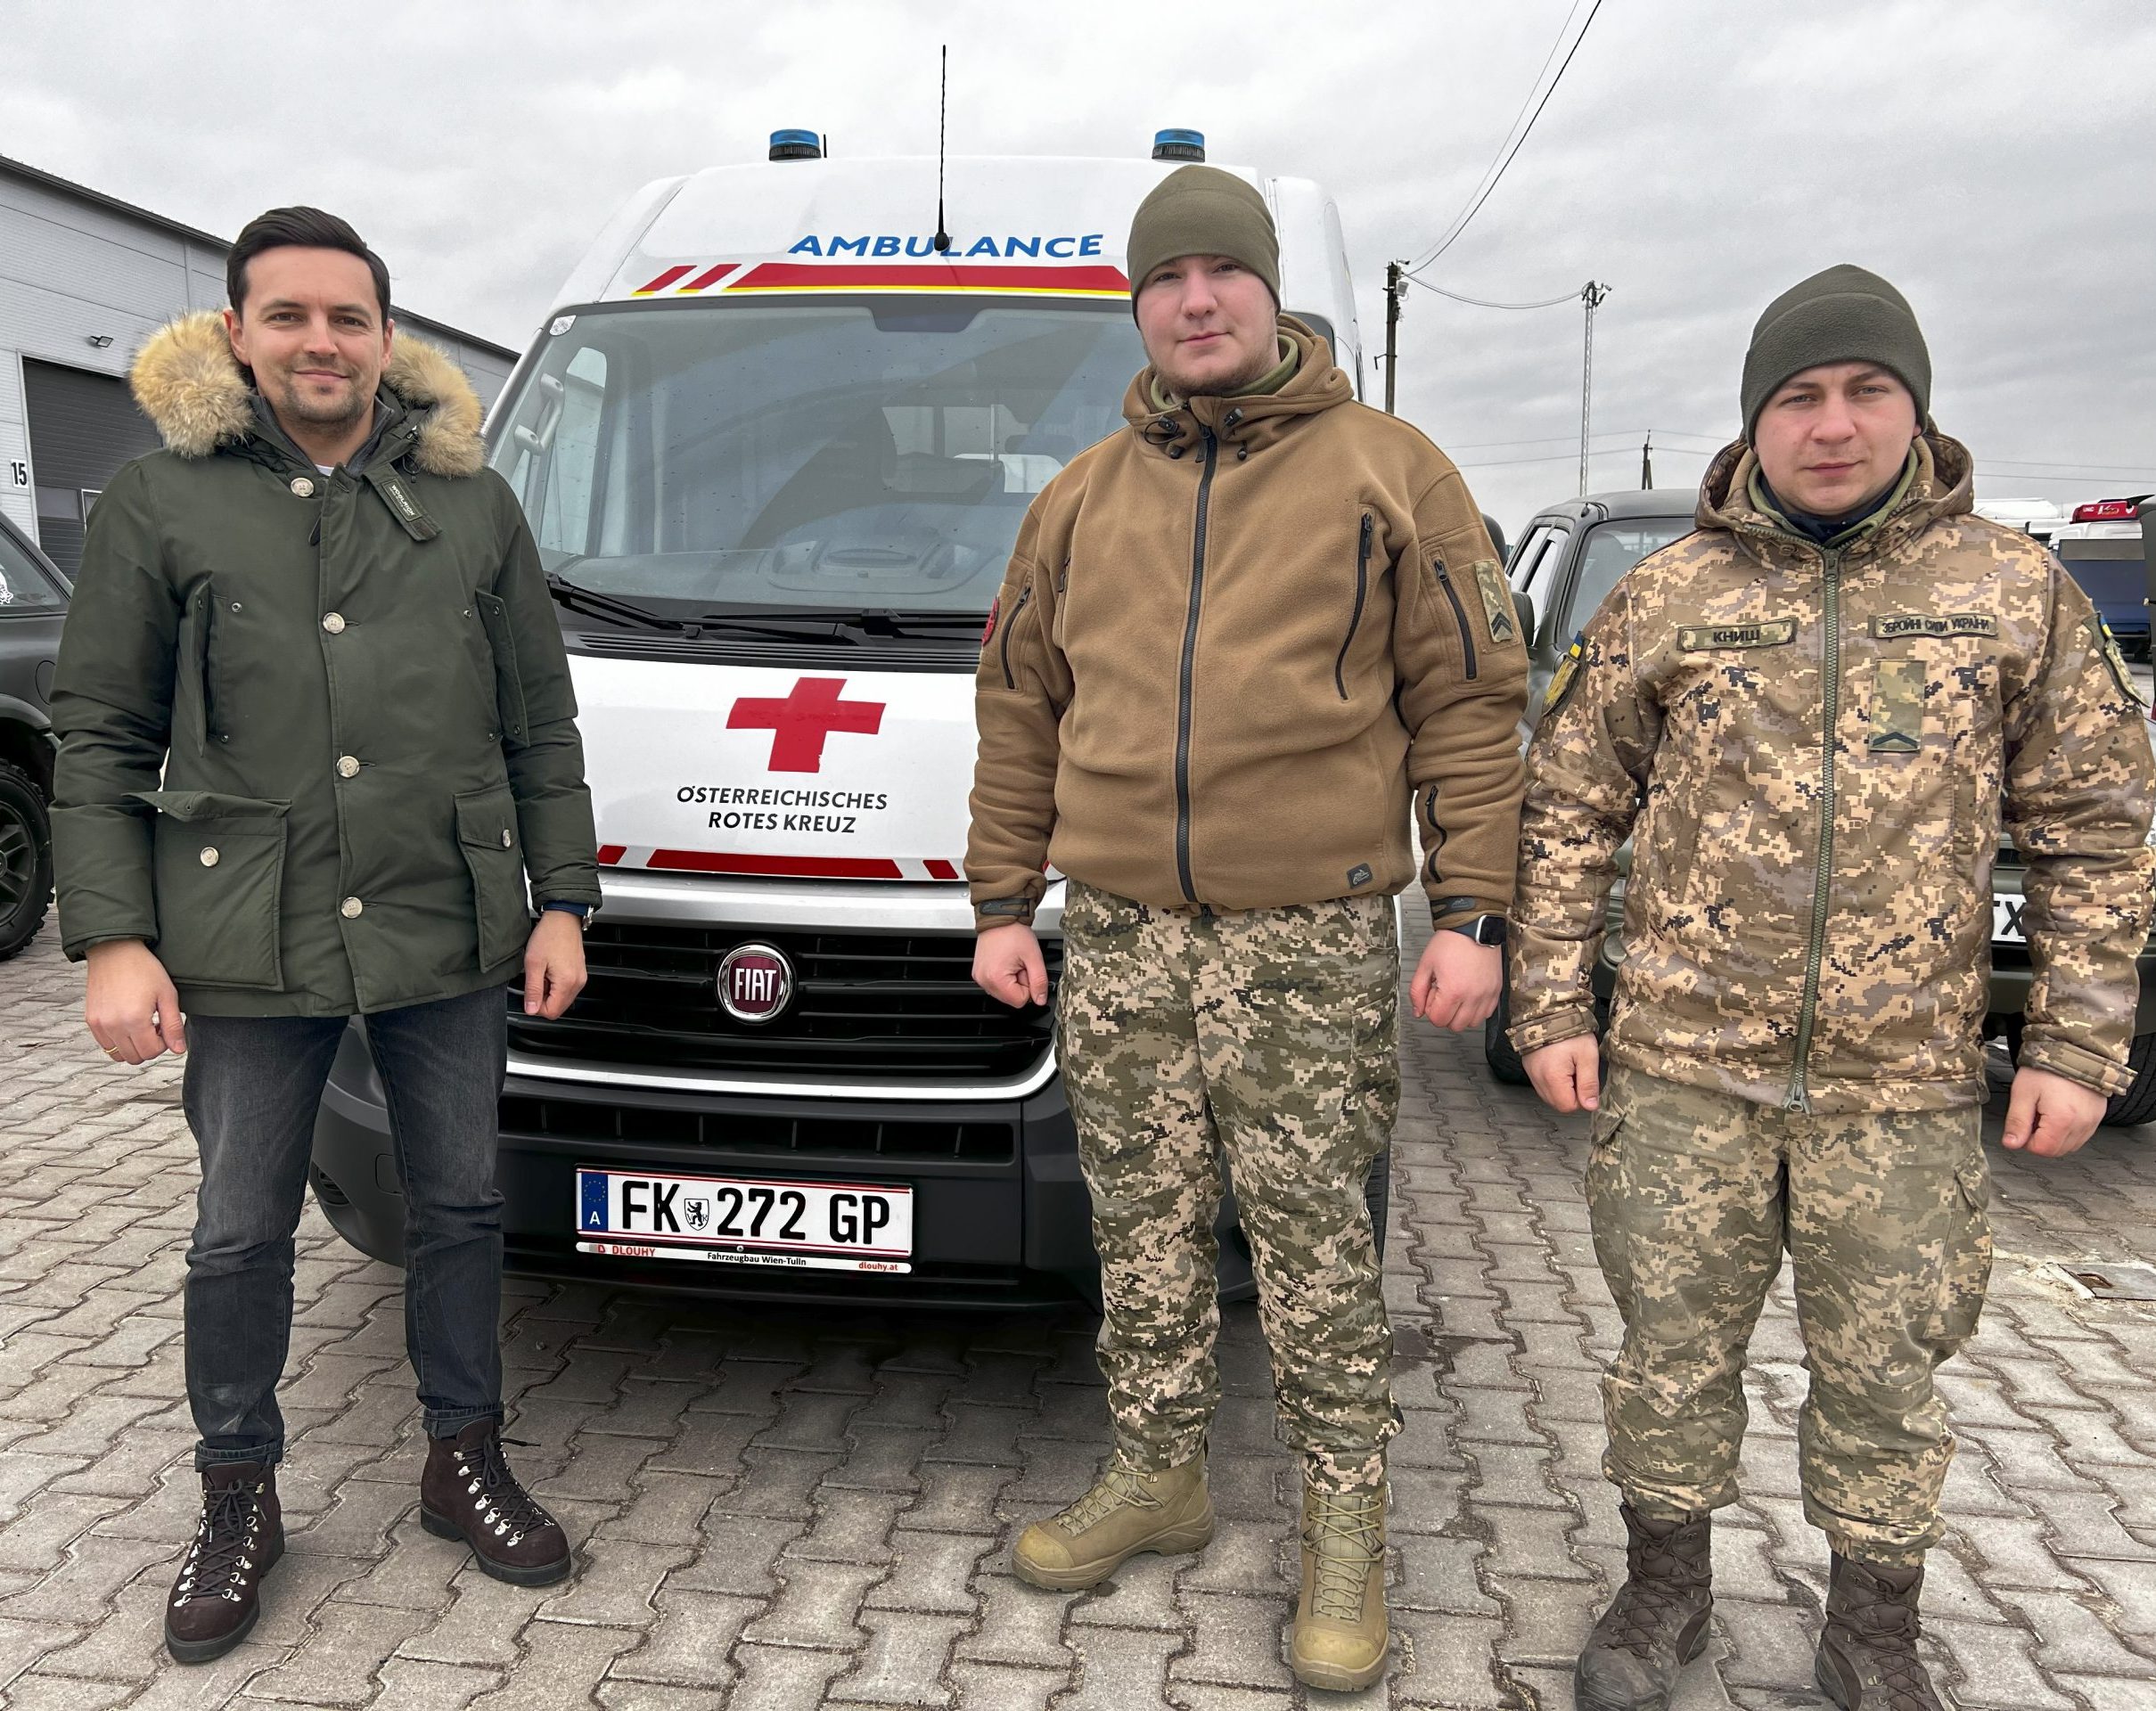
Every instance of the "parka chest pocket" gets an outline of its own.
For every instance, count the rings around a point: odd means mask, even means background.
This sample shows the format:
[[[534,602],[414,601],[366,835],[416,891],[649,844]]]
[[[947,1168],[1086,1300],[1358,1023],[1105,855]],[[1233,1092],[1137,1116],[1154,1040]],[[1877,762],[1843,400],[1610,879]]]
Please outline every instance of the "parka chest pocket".
[[[183,605],[176,645],[171,743],[174,748],[198,757],[207,752],[213,729],[210,689],[210,635],[215,602],[210,583],[206,579],[198,583]]]
[[[1982,739],[1997,724],[1995,622],[1985,613],[1873,618],[1857,643],[1863,654],[1846,660],[1850,712],[1857,721],[1854,748],[1851,783],[1862,789],[1873,811],[1898,822],[1915,848],[1962,859],[1987,835],[1978,810],[1985,790],[1996,797],[1996,745]]]
[[[473,885],[480,967],[489,970],[521,954],[530,930],[522,852],[518,836],[515,801],[509,785],[504,784],[459,795],[454,799],[459,843]]]
[[[159,928],[156,954],[176,983],[281,991],[281,889],[286,850],[288,804],[192,790],[135,792],[135,798],[155,808],[152,870]]]
[[[473,596],[486,634],[494,666],[496,699],[504,741],[521,746],[527,739],[529,718],[507,602],[488,591],[480,590]]]

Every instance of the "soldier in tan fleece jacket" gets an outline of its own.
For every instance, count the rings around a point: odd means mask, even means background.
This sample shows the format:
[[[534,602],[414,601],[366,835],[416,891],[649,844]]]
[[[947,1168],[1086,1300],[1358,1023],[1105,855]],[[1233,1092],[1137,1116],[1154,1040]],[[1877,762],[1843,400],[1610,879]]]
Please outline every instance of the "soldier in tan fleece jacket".
[[[980,930],[975,978],[1006,1003],[1043,1002],[1047,984],[1030,923],[1052,865],[1069,878],[1059,1042],[1103,1264],[1104,1316],[1099,1347],[1116,1429],[1113,1462],[1093,1491],[1018,1542],[1017,1571],[1051,1588],[1090,1586],[1138,1551],[1194,1551],[1212,1535],[1202,1452],[1217,1396],[1213,1224],[1225,1149],[1252,1249],[1283,1420],[1306,1464],[1303,1574],[1291,1662],[1309,1685],[1359,1689],[1383,1673],[1383,1445],[1398,1428],[1390,1390],[1390,1339],[1364,1185],[1398,1109],[1396,894],[1420,872],[1439,926],[1410,989],[1418,1013],[1455,1030],[1480,1026],[1495,1004],[1515,859],[1527,652],[1494,549],[1457,470],[1415,429],[1358,404],[1324,341],[1278,311],[1278,242],[1258,192],[1233,175],[1194,166],[1170,174],[1137,210],[1128,249],[1135,311],[1151,362],[1126,399],[1127,428],[1075,459],[1032,504],[983,642],[977,700],[980,746],[967,867]]]

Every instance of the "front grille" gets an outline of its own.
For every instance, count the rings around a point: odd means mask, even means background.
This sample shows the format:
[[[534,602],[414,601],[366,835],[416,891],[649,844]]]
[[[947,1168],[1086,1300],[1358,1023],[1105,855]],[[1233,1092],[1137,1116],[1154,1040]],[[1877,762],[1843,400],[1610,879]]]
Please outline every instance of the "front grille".
[[[586,1142],[612,1142],[650,1146],[688,1146],[775,1156],[842,1154],[914,1160],[953,1160],[983,1163],[1009,1162],[1016,1154],[1015,1131],[1009,1123],[802,1117],[614,1104],[511,1094],[500,1101],[500,1119],[503,1136]]]
[[[734,1072],[841,1078],[1003,1079],[1023,1074],[1049,1049],[1051,1021],[1046,1007],[1012,1011],[979,989],[971,979],[973,936],[779,931],[594,922],[585,941],[590,982],[566,1016],[550,1023],[522,1015],[521,987],[509,989],[510,1036],[513,1049],[532,1055]],[[735,1021],[718,1004],[718,963],[735,946],[754,940],[782,949],[796,971],[796,994],[781,1017],[759,1026]],[[1061,945],[1043,942],[1051,982],[1060,971]]]

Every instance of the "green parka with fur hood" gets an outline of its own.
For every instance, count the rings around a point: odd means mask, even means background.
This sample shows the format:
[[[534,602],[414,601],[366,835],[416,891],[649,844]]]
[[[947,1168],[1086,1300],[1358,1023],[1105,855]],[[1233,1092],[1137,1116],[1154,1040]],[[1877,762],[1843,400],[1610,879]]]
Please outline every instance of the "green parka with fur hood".
[[[131,385],[166,446],[120,470],[91,517],[51,701],[61,741],[53,814],[59,908],[66,954],[124,937],[150,942],[193,1013],[299,1016],[361,1013],[447,998],[509,980],[520,967],[533,901],[599,902],[594,827],[565,652],[534,544],[512,490],[482,463],[480,405],[463,372],[432,347],[398,335],[378,399],[380,430],[360,471],[322,473],[266,421],[215,313],[197,313],[162,329],[136,358]]]

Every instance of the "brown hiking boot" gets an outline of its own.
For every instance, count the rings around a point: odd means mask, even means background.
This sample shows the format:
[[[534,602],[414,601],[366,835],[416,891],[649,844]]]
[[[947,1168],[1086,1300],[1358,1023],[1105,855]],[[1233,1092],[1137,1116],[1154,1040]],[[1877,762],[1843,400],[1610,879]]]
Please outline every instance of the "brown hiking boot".
[[[174,1584],[164,1617],[164,1641],[169,1654],[180,1664],[201,1664],[223,1656],[243,1640],[258,1621],[259,1582],[282,1555],[285,1545],[273,1469],[258,1462],[219,1464],[201,1470],[202,1510],[196,1534]]]
[[[1824,1626],[1816,1661],[1816,1682],[1843,1711],[1945,1711],[1916,1650],[1921,1629],[1917,1606],[1923,1578],[1923,1567],[1894,1568],[1833,1553]]]
[[[1019,1576],[1035,1585],[1059,1591],[1082,1590],[1100,1583],[1130,1557],[1144,1551],[1174,1554],[1198,1551],[1213,1538],[1215,1521],[1204,1476],[1202,1453],[1176,1468],[1155,1474],[1139,1474],[1114,1465],[1080,1499],[1050,1519],[1027,1527],[1013,1548],[1013,1568]]]
[[[564,1533],[545,1509],[523,1488],[507,1464],[497,1420],[473,1420],[453,1437],[431,1439],[422,1483],[422,1524],[428,1532],[442,1537],[463,1539],[471,1549],[482,1570],[495,1578],[521,1585],[544,1585],[569,1576],[573,1561]]]
[[[1596,1625],[1576,1665],[1575,1701],[1578,1711],[1666,1711],[1678,1670],[1705,1649],[1711,1607],[1710,1518],[1704,1513],[1679,1521],[1649,1519],[1625,1504],[1619,1510],[1627,1531],[1627,1577]]]
[[[1335,1494],[1305,1485],[1301,1589],[1292,1629],[1290,1662],[1294,1675],[1308,1686],[1338,1691],[1359,1691],[1374,1683],[1383,1672],[1389,1642],[1389,1624],[1384,1594],[1386,1486]]]

